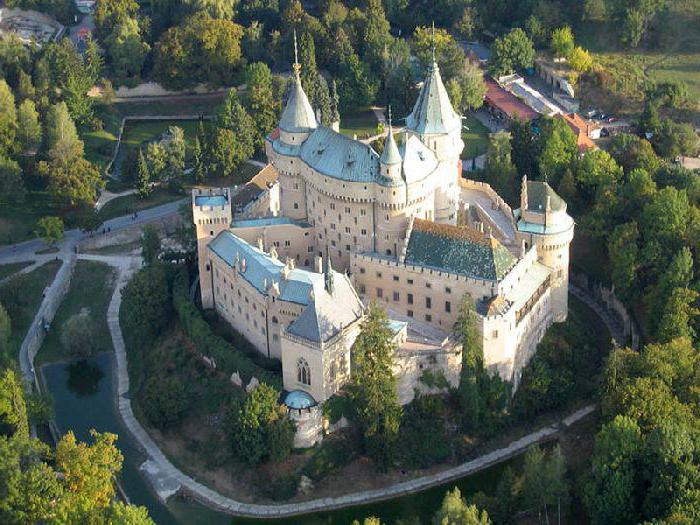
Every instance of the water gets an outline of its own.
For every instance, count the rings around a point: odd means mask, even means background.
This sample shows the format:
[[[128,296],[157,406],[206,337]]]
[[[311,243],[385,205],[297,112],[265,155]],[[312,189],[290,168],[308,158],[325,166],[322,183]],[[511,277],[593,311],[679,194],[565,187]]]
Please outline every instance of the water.
[[[401,518],[419,517],[422,523],[428,523],[432,515],[439,506],[446,491],[457,485],[466,497],[480,490],[492,493],[504,468],[510,464],[517,469],[523,458],[517,458],[465,478],[415,494],[357,507],[276,520],[264,520],[233,518],[195,503],[172,497],[167,506],[160,503],[138,470],[139,465],[144,461],[144,457],[135,446],[117,414],[113,398],[112,355],[105,353],[89,359],[70,363],[60,363],[44,366],[43,371],[47,386],[54,399],[56,425],[62,433],[71,428],[79,440],[89,440],[89,431],[93,428],[100,432],[108,431],[119,435],[118,445],[124,457],[121,479],[121,485],[132,503],[147,507],[152,518],[160,525],[178,524],[207,525],[262,525],[348,525],[354,520],[370,516],[379,517],[384,523],[391,524]]]

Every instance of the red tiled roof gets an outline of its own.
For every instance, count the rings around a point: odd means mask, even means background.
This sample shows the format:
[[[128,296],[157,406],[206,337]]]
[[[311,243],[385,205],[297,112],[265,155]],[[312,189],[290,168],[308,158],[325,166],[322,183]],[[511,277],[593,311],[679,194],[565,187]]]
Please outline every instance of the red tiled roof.
[[[565,121],[577,137],[577,143],[578,147],[581,152],[596,148],[596,146],[589,136],[589,130],[591,129],[591,125],[578,114],[576,112],[571,114],[564,114],[560,115]]]
[[[270,140],[274,140],[273,141],[279,138],[280,134],[280,128],[278,127],[274,129],[269,135]]]
[[[500,86],[492,78],[485,78],[485,82],[487,89],[485,97],[486,103],[505,114],[510,118],[517,118],[521,120],[528,121],[534,120],[540,116],[536,111]]]

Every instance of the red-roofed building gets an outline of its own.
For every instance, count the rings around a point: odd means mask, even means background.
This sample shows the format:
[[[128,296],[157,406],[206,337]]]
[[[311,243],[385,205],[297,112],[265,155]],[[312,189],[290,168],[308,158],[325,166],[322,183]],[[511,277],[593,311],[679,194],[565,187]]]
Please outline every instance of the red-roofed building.
[[[531,121],[537,119],[540,115],[532,108],[523,102],[514,95],[506,90],[491,78],[484,78],[487,89],[485,97],[485,103],[498,118],[517,119],[525,121]]]
[[[577,113],[572,113],[570,114],[561,114],[560,117],[564,119],[577,138],[577,144],[580,152],[584,152],[593,149],[598,148],[591,139],[591,135],[594,129],[598,128],[587,121]]]

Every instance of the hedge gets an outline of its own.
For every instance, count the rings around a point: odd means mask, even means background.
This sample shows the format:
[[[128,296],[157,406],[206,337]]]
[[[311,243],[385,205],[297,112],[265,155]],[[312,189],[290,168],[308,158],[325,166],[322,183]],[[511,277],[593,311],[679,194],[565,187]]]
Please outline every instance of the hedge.
[[[186,269],[181,269],[174,278],[172,292],[173,304],[182,328],[201,354],[215,359],[217,368],[222,370],[229,375],[236,371],[246,385],[252,377],[256,377],[260,383],[264,383],[277,389],[282,390],[281,378],[277,375],[270,372],[255,364],[251,358],[219,336],[214,333],[197,308],[189,299],[189,281]]]

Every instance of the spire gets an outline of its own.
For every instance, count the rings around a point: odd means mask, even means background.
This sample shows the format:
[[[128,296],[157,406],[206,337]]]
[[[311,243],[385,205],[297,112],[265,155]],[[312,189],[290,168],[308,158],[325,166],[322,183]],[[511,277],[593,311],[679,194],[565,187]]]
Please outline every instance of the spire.
[[[400,163],[402,160],[398,148],[393,135],[391,111],[391,105],[388,108],[388,134],[384,149],[380,159],[381,164],[390,165]]]
[[[432,64],[425,79],[417,100],[411,113],[406,119],[406,128],[419,134],[446,134],[455,131],[461,131],[462,124],[461,119],[452,106],[441,77],[435,54],[435,35],[433,24]]]
[[[324,285],[326,292],[333,296],[334,286],[334,279],[333,274],[328,247],[326,245],[326,252],[323,261]]]
[[[293,68],[294,80],[290,88],[287,103],[282,114],[279,124],[280,129],[289,133],[302,132],[309,132],[317,127],[317,123],[313,109],[302,87],[300,75],[301,67],[298,61],[297,41],[296,30],[294,30],[294,49],[295,61],[292,67]]]
[[[300,76],[301,66],[298,61],[297,40],[296,28],[293,32],[294,52],[294,62],[292,67],[294,72],[295,77],[297,82],[300,82]]]

